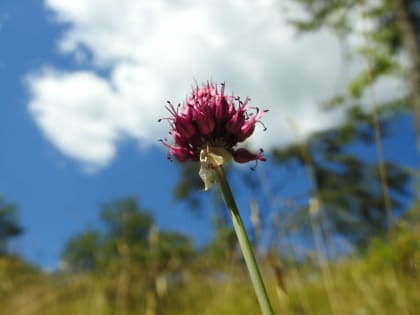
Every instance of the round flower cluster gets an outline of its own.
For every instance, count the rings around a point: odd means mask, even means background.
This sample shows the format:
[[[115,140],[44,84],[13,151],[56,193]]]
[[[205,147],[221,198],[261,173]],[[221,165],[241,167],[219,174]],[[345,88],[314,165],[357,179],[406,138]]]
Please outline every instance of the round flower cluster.
[[[248,111],[247,104],[250,100],[248,97],[243,101],[238,97],[224,95],[224,84],[221,84],[220,93],[216,86],[211,83],[207,83],[201,88],[197,87],[192,91],[191,95],[181,109],[180,105],[176,108],[168,101],[167,109],[171,113],[172,117],[167,118],[171,126],[170,134],[174,140],[174,144],[169,144],[164,140],[159,140],[169,148],[168,158],[175,157],[179,162],[192,161],[199,161],[203,162],[203,154],[210,152],[216,152],[224,156],[226,161],[226,155],[233,158],[236,162],[243,163],[251,161],[265,161],[262,149],[257,153],[252,153],[244,148],[236,148],[236,145],[251,136],[255,128],[256,122],[261,123],[265,127],[260,121],[260,119],[265,111],[260,111],[256,106],[251,113]]]

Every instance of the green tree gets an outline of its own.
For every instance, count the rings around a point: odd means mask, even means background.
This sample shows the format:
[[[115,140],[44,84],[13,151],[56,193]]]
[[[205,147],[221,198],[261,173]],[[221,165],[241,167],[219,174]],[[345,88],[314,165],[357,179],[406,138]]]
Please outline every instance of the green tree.
[[[237,239],[231,223],[229,215],[217,186],[203,194],[202,191],[204,186],[203,182],[198,173],[200,166],[200,162],[191,162],[189,163],[179,163],[180,174],[178,182],[174,185],[173,194],[177,201],[186,202],[190,211],[194,214],[198,214],[202,211],[203,207],[202,203],[204,199],[212,205],[213,212],[211,216],[212,224],[214,231],[214,238],[208,244],[207,249],[211,254],[214,261],[219,262],[230,258],[234,248],[237,246]],[[231,167],[227,166],[225,170],[228,175],[231,171]]]
[[[402,105],[410,110],[414,118],[416,128],[418,147],[420,151],[420,17],[420,0],[388,0],[370,1],[348,0],[293,0],[304,9],[306,17],[290,20],[302,33],[315,31],[321,28],[327,28],[333,31],[344,41],[351,35],[356,34],[365,38],[365,43],[356,48],[358,53],[365,57],[370,65],[349,82],[347,91],[327,103],[331,106],[353,103],[352,107],[360,107],[360,104],[355,104],[353,99],[359,99],[365,90],[382,77],[393,77],[406,81],[409,87],[408,94],[399,99],[392,100],[397,106]],[[408,57],[409,62],[407,67],[401,64],[401,54]],[[360,19],[365,29],[360,29]],[[358,29],[355,25],[359,25]]]
[[[88,230],[74,237],[68,241],[64,249],[63,258],[67,264],[69,264],[73,270],[77,271],[82,270],[93,270],[98,267],[98,263],[100,258],[101,238],[98,232],[93,230]]]
[[[356,246],[364,248],[374,236],[382,236],[389,228],[389,219],[396,216],[405,210],[402,200],[409,196],[408,186],[409,172],[394,162],[386,162],[387,176],[386,180],[391,202],[391,213],[387,213],[383,190],[377,162],[364,159],[358,155],[349,153],[353,144],[360,143],[361,138],[372,138],[373,131],[369,125],[356,124],[352,123],[352,127],[358,130],[349,130],[346,124],[338,128],[315,134],[305,142],[305,149],[310,157],[310,161],[302,157],[302,147],[298,144],[293,144],[282,148],[274,149],[272,153],[274,163],[281,167],[289,167],[289,171],[309,167],[313,182],[310,188],[299,197],[305,201],[315,196],[320,198],[323,222],[324,226],[328,232],[344,237]],[[306,231],[310,231],[307,227],[309,220],[307,202],[302,201],[303,206],[293,213],[289,218],[288,225]]]
[[[130,250],[130,255],[137,260],[142,261],[146,258],[148,243],[148,238],[153,222],[153,218],[151,214],[145,210],[140,208],[135,198],[127,198],[104,204],[100,213],[100,217],[104,230],[103,234],[104,240],[104,254],[111,259],[119,255],[121,250],[121,246],[127,246]]]
[[[157,269],[166,268],[173,257],[181,261],[185,260],[193,254],[193,246],[191,240],[186,236],[178,232],[164,230],[158,233],[158,242],[152,246],[150,240],[154,225],[154,220],[151,213],[141,208],[135,198],[124,198],[103,205],[100,213],[101,225],[97,230],[90,229],[70,239],[63,250],[63,258],[70,266],[72,270],[91,270],[109,267],[116,264],[123,258],[140,267],[149,265],[153,261]]]
[[[180,268],[183,262],[188,261],[192,256],[193,258],[194,250],[193,245],[191,239],[179,232],[173,231],[168,231],[164,230],[159,233],[159,239],[156,245],[157,257],[157,263],[159,271],[167,269],[176,270]]]
[[[15,237],[19,236],[23,231],[22,227],[19,225],[17,215],[17,207],[15,204],[7,202],[4,197],[0,196],[0,255],[4,255],[6,252],[6,245],[8,240]]]

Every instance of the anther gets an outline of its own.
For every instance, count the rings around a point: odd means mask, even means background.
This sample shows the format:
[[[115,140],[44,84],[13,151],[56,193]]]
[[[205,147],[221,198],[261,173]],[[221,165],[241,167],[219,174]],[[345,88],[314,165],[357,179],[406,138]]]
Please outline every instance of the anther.
[[[267,128],[264,123],[258,120],[258,121],[255,122],[258,123],[262,125],[263,127],[263,131],[266,131],[267,129]]]

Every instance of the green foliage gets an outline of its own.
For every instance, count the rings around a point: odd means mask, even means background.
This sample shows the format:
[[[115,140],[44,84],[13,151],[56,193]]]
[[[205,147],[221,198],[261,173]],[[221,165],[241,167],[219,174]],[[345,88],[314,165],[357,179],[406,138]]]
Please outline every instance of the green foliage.
[[[5,256],[0,256],[0,297],[5,295],[10,292],[18,288],[19,286],[24,285],[25,281],[30,280],[39,276],[39,271],[33,266],[23,260],[17,256],[11,255]]]
[[[19,225],[17,215],[17,208],[15,204],[9,203],[0,195],[0,256],[6,253],[6,242],[11,238],[19,236],[23,231],[22,227]]]
[[[367,69],[356,76],[348,85],[348,91],[351,97],[356,98],[362,97],[364,90],[374,82],[380,78],[387,76],[391,77],[393,75],[399,73],[400,67],[399,63],[395,60],[393,60],[390,56],[379,53],[371,49],[363,49],[361,53],[367,56],[367,58],[373,58],[373,63],[371,69]]]
[[[97,267],[98,257],[98,250],[101,246],[100,242],[101,242],[99,233],[92,230],[88,230],[72,238],[67,244],[63,255],[63,259],[70,264],[73,270],[93,270]]]
[[[218,187],[215,187],[204,194],[203,189],[204,185],[198,173],[201,164],[192,162],[190,163],[179,163],[180,174],[179,179],[175,186],[173,191],[175,199],[179,201],[186,202],[190,211],[195,214],[202,210],[202,202],[204,198],[211,201],[214,211],[211,217],[215,235],[214,239],[207,245],[215,260],[230,257],[232,250],[236,247],[237,243],[236,235],[232,227],[231,220],[228,212],[223,201]],[[226,173],[230,174],[231,167],[227,166],[225,169]]]
[[[158,270],[166,270],[164,269],[178,270],[183,266],[181,265],[190,259],[190,258],[194,256],[194,250],[193,245],[190,239],[186,236],[178,232],[170,231],[160,231],[159,234],[159,240],[157,245],[156,252],[157,256],[155,262],[157,265]]]
[[[416,265],[420,263],[420,235],[414,235],[407,233],[401,233],[391,242],[387,242],[383,240],[377,240],[372,244],[371,249],[368,253],[367,258],[367,266],[366,268],[367,272],[375,272],[377,273],[386,271],[388,268],[397,271],[400,275],[415,278],[420,278],[419,267]]]
[[[314,135],[304,144],[311,157],[311,167],[314,184],[318,191],[318,196],[321,200],[327,226],[329,231],[342,235],[355,245],[363,247],[367,245],[371,237],[383,235],[388,230],[387,215],[377,162],[363,159],[350,153],[348,148],[355,140],[372,141],[373,136],[371,127],[363,123],[366,115],[356,110],[350,114],[362,122],[358,124],[346,123],[335,129]],[[399,202],[400,198],[408,195],[407,186],[409,178],[409,172],[393,162],[386,162],[385,167],[387,171],[387,185],[391,194],[392,210],[397,213],[404,210],[403,205]],[[306,164],[303,160],[300,145],[292,144],[283,149],[275,149],[272,155],[275,162],[283,167],[287,165],[302,166]],[[289,224],[296,225],[305,231],[305,225],[309,224],[307,217],[307,208],[303,207],[300,211],[293,214]],[[308,199],[317,192],[312,190],[304,197]]]
[[[204,186],[202,181],[198,175],[200,164],[192,162],[188,163],[179,164],[180,169],[180,173],[179,180],[175,186],[173,191],[174,197],[178,200],[182,200],[187,201],[191,209],[197,210],[200,206],[200,199],[196,192],[202,190]]]
[[[133,198],[128,198],[105,204],[102,208],[100,215],[101,220],[105,228],[105,232],[107,237],[118,242],[123,241],[127,243],[132,243],[137,242],[145,245],[147,242],[149,231],[153,222],[152,216],[144,210],[139,208],[137,201]]]
[[[406,52],[402,40],[403,35],[398,23],[396,10],[392,0],[369,1],[343,0],[293,0],[304,10],[305,14],[303,18],[291,20],[291,24],[302,33],[312,32],[324,28],[335,32],[342,41],[346,41],[351,35],[366,39],[356,48],[356,52],[363,57],[370,68],[366,67],[349,82],[347,91],[329,101],[330,104],[347,104],[349,100],[360,98],[365,90],[379,79],[386,76],[407,80],[407,76],[402,69],[401,60],[401,52]],[[411,0],[403,2],[415,12],[416,0]]]
[[[363,98],[374,83],[385,77],[404,79],[399,53],[404,49],[401,40],[401,31],[398,27],[392,1],[384,0],[374,1],[336,0],[294,0],[306,13],[302,19],[290,21],[302,33],[314,31],[324,28],[334,31],[343,42],[355,35],[362,39],[355,52],[363,57],[367,66],[348,83],[347,89],[324,103],[324,109],[333,109],[340,106],[346,110],[345,121],[338,127],[312,135],[303,145],[312,160],[308,166],[302,157],[301,146],[294,144],[273,150],[272,154],[276,163],[280,166],[305,166],[311,168],[315,187],[306,198],[316,195],[320,197],[328,230],[342,235],[359,247],[366,247],[371,237],[383,235],[389,227],[386,218],[386,212],[378,163],[375,159],[363,158],[351,148],[362,144],[373,147],[378,139],[375,138],[372,114],[365,109],[378,105],[379,127],[382,139],[389,135],[389,124],[407,110],[409,102],[406,96],[390,100],[385,104],[366,104]],[[384,167],[387,173],[386,184],[390,192],[393,213],[399,213],[405,210],[400,202],[401,197],[406,197],[410,173],[400,165],[386,160]],[[300,225],[303,230],[308,222],[306,205],[292,215],[291,225]]]
[[[244,267],[236,260],[219,258],[217,262],[209,262],[207,252],[195,257],[189,265],[183,264],[177,276],[169,275],[167,267],[164,271],[167,287],[155,296],[156,310],[150,314],[150,297],[147,284],[148,280],[147,270],[138,275],[134,267],[122,268],[116,273],[105,270],[99,273],[70,274],[60,273],[52,274],[42,273],[27,266],[18,259],[0,258],[0,315],[42,315],[93,314],[97,315],[166,314],[170,315],[215,314],[258,314],[258,306]],[[420,292],[419,221],[413,220],[419,213],[416,208],[396,224],[396,228],[388,241],[378,240],[370,246],[362,256],[344,258],[339,261],[328,262],[331,273],[330,283],[323,277],[317,264],[289,262],[283,271],[284,283],[282,291],[275,285],[273,273],[267,264],[263,263],[263,273],[268,285],[269,294],[273,302],[276,314],[298,315],[303,314],[329,314],[351,315],[360,313],[374,315],[417,314],[420,304],[418,297]],[[326,289],[327,285],[333,287],[333,294]],[[333,304],[335,312],[330,311]]]
[[[191,240],[181,233],[170,231],[159,232],[155,229],[152,215],[139,207],[137,201],[132,197],[105,204],[100,213],[102,228],[97,230],[90,229],[74,237],[66,244],[62,257],[73,271],[108,269],[113,266],[117,268],[121,260],[127,260],[140,266],[148,266],[153,263],[158,269],[167,267],[171,259],[176,259],[183,261],[193,254],[193,248]],[[151,241],[154,236],[155,240]]]
[[[352,20],[348,13],[358,5],[359,1],[353,0],[295,0],[296,3],[300,4],[307,14],[305,18],[301,19],[291,19],[290,22],[299,30],[303,32],[314,31],[324,27],[328,27],[332,29],[341,36],[348,34],[352,29]]]
[[[417,205],[404,214],[401,219],[397,222],[390,232],[388,239],[375,239],[369,248],[365,257],[366,261],[366,271],[379,273],[389,269],[396,271],[402,276],[420,279],[420,206]]]

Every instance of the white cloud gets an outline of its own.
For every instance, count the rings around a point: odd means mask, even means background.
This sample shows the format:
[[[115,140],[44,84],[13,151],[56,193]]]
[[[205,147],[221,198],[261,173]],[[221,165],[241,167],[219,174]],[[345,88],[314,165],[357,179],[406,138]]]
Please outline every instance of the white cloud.
[[[106,166],[116,154],[118,139],[128,136],[137,139],[143,145],[155,143],[157,138],[165,135],[166,126],[157,123],[158,118],[168,116],[163,109],[166,99],[182,103],[196,79],[199,83],[209,80],[226,81],[228,89],[243,97],[249,95],[252,99],[251,104],[271,110],[263,119],[269,129],[266,133],[257,132],[253,140],[258,147],[282,144],[293,139],[286,119],[293,118],[304,134],[326,127],[337,121],[337,114],[327,114],[319,109],[319,103],[337,92],[337,87],[346,80],[341,75],[343,66],[338,46],[333,36],[326,33],[319,33],[297,38],[291,26],[287,25],[278,1],[168,0],[143,1],[133,0],[45,0],[45,4],[52,12],[57,22],[69,25],[59,43],[60,51],[82,61],[87,50],[92,57],[92,64],[84,64],[88,70],[68,72],[57,70],[45,70],[29,75],[29,86],[32,92],[29,108],[40,128],[61,152],[86,164],[98,167]],[[96,70],[109,70],[109,78],[101,77]]]
[[[28,81],[32,89],[33,99],[30,104],[30,109],[35,119],[50,140],[65,154],[89,164],[105,165],[111,160],[115,153],[114,144],[118,136],[118,125],[112,113],[118,112],[117,97],[111,90],[108,83],[89,72],[61,73],[50,71],[44,71],[42,75],[29,77]]]

